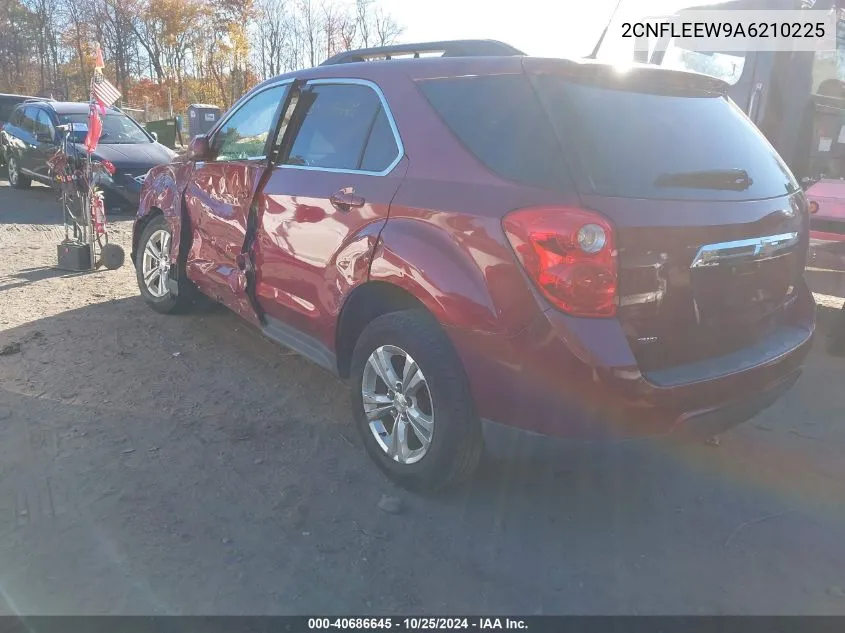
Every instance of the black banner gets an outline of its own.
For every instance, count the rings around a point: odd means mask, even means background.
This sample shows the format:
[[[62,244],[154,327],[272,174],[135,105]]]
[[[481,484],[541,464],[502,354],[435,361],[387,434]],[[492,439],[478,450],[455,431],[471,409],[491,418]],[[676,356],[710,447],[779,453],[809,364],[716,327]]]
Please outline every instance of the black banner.
[[[845,617],[736,617],[732,616],[680,617],[644,617],[622,616],[617,617],[517,616],[348,616],[198,617],[176,616],[78,616],[0,616],[0,633],[270,633],[326,631],[530,631],[534,633],[842,633],[845,629]]]

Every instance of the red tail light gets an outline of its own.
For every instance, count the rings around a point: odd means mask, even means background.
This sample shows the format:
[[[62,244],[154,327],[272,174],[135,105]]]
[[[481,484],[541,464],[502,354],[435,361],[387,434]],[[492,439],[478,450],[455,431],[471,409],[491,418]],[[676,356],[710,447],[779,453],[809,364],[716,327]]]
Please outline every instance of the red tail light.
[[[553,207],[538,207],[518,210],[507,215],[503,222],[504,230],[520,262],[540,291],[553,305],[571,315],[586,317],[613,317],[617,307],[618,275],[616,244],[614,229],[607,219],[597,213],[577,208]]]

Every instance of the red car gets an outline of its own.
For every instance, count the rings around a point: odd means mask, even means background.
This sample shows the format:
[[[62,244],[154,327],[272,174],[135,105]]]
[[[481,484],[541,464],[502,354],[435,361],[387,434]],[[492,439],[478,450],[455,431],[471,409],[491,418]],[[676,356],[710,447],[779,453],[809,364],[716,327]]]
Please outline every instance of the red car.
[[[704,76],[648,66],[621,71],[595,62],[532,58],[496,42],[448,42],[345,53],[319,67],[267,80],[240,99],[209,135],[194,140],[184,161],[151,170],[143,189],[132,241],[141,295],[160,313],[184,308],[195,290],[227,306],[268,335],[351,383],[353,415],[370,456],[387,474],[408,488],[433,489],[457,482],[473,471],[483,448],[545,438],[602,439],[685,432],[711,435],[751,418],[795,384],[814,336],[815,304],[802,276],[808,247],[808,205],[800,186],[773,148],[725,94],[726,84]]]

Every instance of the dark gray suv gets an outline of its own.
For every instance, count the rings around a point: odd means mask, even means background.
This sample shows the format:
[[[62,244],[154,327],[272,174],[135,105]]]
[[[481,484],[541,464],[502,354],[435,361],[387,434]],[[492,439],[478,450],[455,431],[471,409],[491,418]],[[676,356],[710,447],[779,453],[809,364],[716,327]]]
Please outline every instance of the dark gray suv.
[[[58,148],[61,141],[60,131],[64,126],[73,125],[68,130],[68,151],[80,158],[85,156],[84,142],[87,132],[89,104],[76,102],[35,101],[19,104],[0,133],[6,146],[9,184],[18,189],[27,189],[33,180],[52,185],[46,161]],[[138,205],[141,186],[148,171],[154,166],[169,163],[177,154],[161,144],[139,124],[116,107],[110,107],[102,117],[103,130],[92,158],[112,162],[116,172],[98,183],[104,194],[108,211],[135,211]]]
[[[45,99],[37,97],[33,97],[24,95],[8,94],[0,93],[0,132],[8,121],[16,106],[26,101],[44,101]],[[5,164],[6,149],[2,133],[0,135],[0,164]]]

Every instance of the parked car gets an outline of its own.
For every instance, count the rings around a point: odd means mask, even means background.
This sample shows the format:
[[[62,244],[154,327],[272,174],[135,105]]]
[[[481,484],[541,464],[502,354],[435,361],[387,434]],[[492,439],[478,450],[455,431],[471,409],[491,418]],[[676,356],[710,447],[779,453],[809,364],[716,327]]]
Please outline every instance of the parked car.
[[[26,101],[40,101],[45,99],[25,95],[5,94],[0,94],[0,164],[5,164],[6,147],[2,135],[2,129],[8,121],[12,113],[17,105]]]
[[[143,188],[131,248],[141,295],[159,313],[186,309],[195,290],[229,307],[272,339],[292,348],[351,384],[353,416],[368,453],[379,467],[405,487],[431,489],[455,483],[471,473],[483,448],[564,438],[605,439],[672,433],[712,435],[751,418],[795,384],[815,333],[815,304],[802,276],[809,238],[807,202],[800,186],[769,143],[728,98],[725,82],[696,74],[641,65],[624,73],[598,62],[530,58],[506,45],[484,41],[408,45],[342,54],[322,66],[266,80],[239,100],[208,136],[194,138],[184,161],[152,169]]]
[[[70,135],[69,146],[79,158],[85,156],[84,140],[87,135],[88,103],[43,101],[22,103],[16,107],[8,123],[0,133],[8,149],[7,165],[10,185],[20,189],[28,188],[33,180],[52,185],[51,177],[48,171],[47,159],[54,153],[61,141],[60,135],[65,128]],[[99,182],[109,211],[134,210],[138,208],[141,185],[151,167],[167,163],[175,157],[176,153],[160,144],[134,120],[113,106],[103,117],[103,131],[93,157],[111,162],[116,168],[114,175]]]

